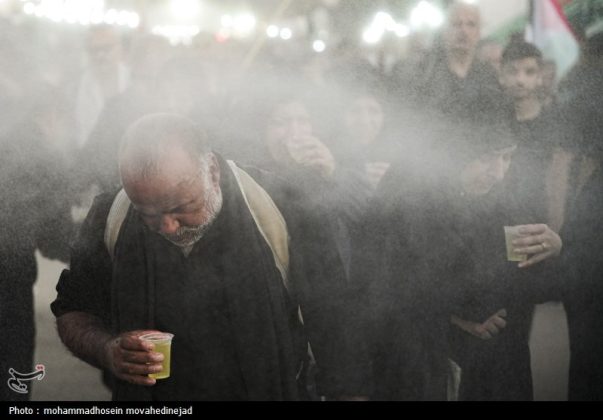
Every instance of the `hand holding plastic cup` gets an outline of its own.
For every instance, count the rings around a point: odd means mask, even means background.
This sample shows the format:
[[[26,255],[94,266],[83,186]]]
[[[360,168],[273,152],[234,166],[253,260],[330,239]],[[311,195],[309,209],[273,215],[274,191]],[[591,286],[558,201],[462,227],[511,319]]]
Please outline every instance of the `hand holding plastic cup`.
[[[504,229],[507,254],[507,260],[513,262],[522,262],[527,260],[527,254],[518,254],[513,251],[515,247],[512,242],[523,235],[519,232],[520,226],[505,226]]]
[[[174,335],[170,333],[158,333],[156,332],[143,335],[139,337],[141,340],[152,343],[154,346],[154,351],[163,354],[164,358],[162,364],[162,369],[159,373],[149,374],[148,376],[157,380],[162,379],[170,378],[171,345]]]

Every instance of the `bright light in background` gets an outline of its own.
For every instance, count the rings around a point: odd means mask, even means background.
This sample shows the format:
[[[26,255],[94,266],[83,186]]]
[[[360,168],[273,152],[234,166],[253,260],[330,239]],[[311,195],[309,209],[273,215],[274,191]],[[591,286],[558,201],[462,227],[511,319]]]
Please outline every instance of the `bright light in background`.
[[[375,44],[379,42],[382,38],[385,32],[386,31],[382,28],[372,27],[373,26],[370,27],[364,31],[363,35],[363,39],[366,43],[371,44]]]
[[[233,19],[231,15],[222,15],[221,20],[221,25],[226,28],[229,28],[233,26]]]
[[[103,10],[94,10],[91,14],[90,20],[91,24],[96,25],[103,23],[104,19],[104,14]],[[135,13],[132,13],[137,16],[139,16]]]
[[[32,3],[26,3],[23,8],[25,14],[30,15],[34,14],[36,9],[36,6]]]
[[[396,23],[390,14],[385,12],[378,12],[375,16],[374,20],[372,25],[387,30],[393,30],[394,27]]]
[[[363,32],[363,40],[368,44],[376,44],[381,41],[386,32],[394,32],[399,36],[407,36],[397,34],[404,34],[404,25],[398,24],[389,13],[381,11],[376,14],[371,23]]]
[[[139,14],[135,12],[131,12],[130,15],[130,17],[127,24],[128,24],[129,27],[134,29],[138,27],[140,23],[140,18]]]
[[[401,24],[396,24],[394,29],[395,35],[401,38],[408,36],[410,33],[410,29],[407,25]]]
[[[326,48],[326,45],[324,41],[320,40],[315,40],[313,43],[313,49],[318,53],[324,52]]]
[[[171,0],[170,8],[172,13],[176,18],[181,19],[188,19],[192,17],[196,17],[199,13],[200,9],[199,0]]]
[[[266,32],[266,33],[269,38],[275,38],[279,36],[280,31],[277,25],[271,25],[267,27]]]
[[[117,20],[117,24],[120,25],[124,26],[128,24],[130,15],[130,13],[126,11],[120,11],[118,14]]]
[[[410,23],[413,28],[423,28],[427,27],[431,29],[434,29],[442,25],[444,20],[444,16],[441,10],[425,0],[423,0],[411,11],[410,18]]]
[[[286,40],[288,40],[292,38],[292,30],[289,28],[285,27],[280,30],[280,35],[281,39]]]
[[[115,24],[117,21],[118,15],[118,11],[114,9],[109,9],[105,14],[104,18],[104,22],[109,25]]]
[[[255,28],[256,24],[256,19],[254,15],[250,14],[242,14],[235,17],[233,21],[234,30],[240,35],[247,35],[252,32]]]
[[[59,22],[63,20],[64,17],[63,12],[62,2],[52,1],[43,1],[40,6],[44,8],[44,15],[49,19],[55,22]],[[75,21],[76,19],[74,15],[75,10],[71,10],[71,16],[69,16],[69,19]]]
[[[200,28],[196,25],[157,25],[152,28],[152,33],[161,36],[168,38],[168,39],[172,45],[176,45],[180,44],[189,45],[194,37],[200,33]]]
[[[222,15],[220,20],[221,26],[220,30],[218,31],[218,35],[225,40],[232,36],[239,37],[247,37],[254,31],[257,22],[255,16],[250,13],[243,13],[233,16],[228,14]],[[275,30],[277,31],[276,36],[278,36],[278,28]]]
[[[92,24],[99,24],[104,23],[112,25],[128,26],[131,28],[137,28],[140,22],[140,18],[138,14],[132,11],[111,9],[105,11],[105,0],[41,0],[37,6],[32,2],[24,2],[23,9],[24,13],[28,15],[34,15],[41,18],[45,18],[57,23],[64,22],[70,24],[79,24],[85,26]]]

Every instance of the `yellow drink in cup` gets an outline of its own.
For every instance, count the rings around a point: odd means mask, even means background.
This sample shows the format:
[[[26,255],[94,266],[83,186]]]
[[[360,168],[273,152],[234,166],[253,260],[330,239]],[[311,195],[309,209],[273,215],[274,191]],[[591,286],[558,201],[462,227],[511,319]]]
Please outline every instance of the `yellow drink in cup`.
[[[171,348],[172,339],[174,335],[169,333],[151,333],[140,336],[140,339],[150,342],[154,344],[154,351],[163,354],[164,358],[162,362],[162,369],[160,372],[153,374],[149,374],[148,376],[157,380],[169,378],[170,376]]]
[[[512,243],[512,241],[522,236],[519,232],[519,226],[505,226],[504,229],[507,254],[507,260],[514,262],[521,262],[527,260],[527,254],[517,254],[513,252],[515,247]]]

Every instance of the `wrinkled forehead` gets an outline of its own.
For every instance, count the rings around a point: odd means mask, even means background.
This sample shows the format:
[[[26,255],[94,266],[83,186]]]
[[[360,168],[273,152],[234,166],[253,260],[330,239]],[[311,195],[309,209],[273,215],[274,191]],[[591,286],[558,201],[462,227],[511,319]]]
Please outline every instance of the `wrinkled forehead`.
[[[126,177],[123,181],[124,188],[128,196],[137,210],[147,213],[160,213],[174,209],[198,199],[202,193],[202,185],[200,175],[200,170],[196,173],[188,174],[184,173],[180,177],[173,173],[166,175],[159,173],[151,177]]]

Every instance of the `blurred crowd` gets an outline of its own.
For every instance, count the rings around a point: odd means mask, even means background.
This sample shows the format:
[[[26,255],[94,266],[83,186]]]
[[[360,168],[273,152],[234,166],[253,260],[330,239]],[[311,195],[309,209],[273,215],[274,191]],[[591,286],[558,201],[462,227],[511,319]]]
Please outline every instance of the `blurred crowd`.
[[[175,47],[159,36],[140,33],[124,34],[109,26],[91,26],[83,36],[44,34],[44,40],[28,27],[2,22],[0,37],[0,149],[2,192],[0,330],[12,338],[2,343],[1,384],[9,367],[30,373],[34,346],[32,286],[36,278],[35,248],[49,258],[69,261],[69,246],[97,194],[121,188],[117,156],[121,139],[129,126],[144,115],[161,112],[185,116],[206,131],[213,150],[223,157],[273,173],[298,188],[326,212],[325,228],[334,239],[352,294],[359,296],[358,307],[371,308],[361,320],[368,363],[378,381],[361,380],[369,388],[358,391],[379,399],[451,399],[437,372],[449,372],[448,358],[463,372],[459,399],[532,399],[528,341],[533,304],[551,299],[564,302],[568,316],[571,342],[570,399],[603,399],[603,371],[598,356],[603,349],[603,339],[596,333],[603,318],[601,216],[603,209],[603,33],[594,33],[582,41],[581,61],[559,83],[554,62],[545,60],[539,50],[517,33],[504,44],[481,40],[481,17],[475,5],[455,4],[449,7],[444,30],[430,45],[417,38],[407,56],[386,71],[367,58],[353,42],[343,42],[321,54],[296,52],[285,54],[266,44],[255,53],[246,45],[199,35],[192,45]],[[494,249],[492,236],[502,237],[502,221],[507,225],[539,226],[535,234],[544,249],[527,253],[556,261],[538,264],[538,279],[514,279],[486,249]],[[496,185],[497,199],[467,207],[459,203],[451,173],[476,159],[486,165],[494,152],[508,160],[487,174]],[[467,266],[465,252],[476,252],[482,259]],[[534,287],[515,291],[514,281],[530,282]],[[16,394],[1,387],[0,399],[14,399]],[[486,280],[477,285],[469,273]],[[466,242],[457,245],[453,230]],[[414,279],[394,284],[401,276]],[[506,341],[495,341],[493,337],[506,335]]]

